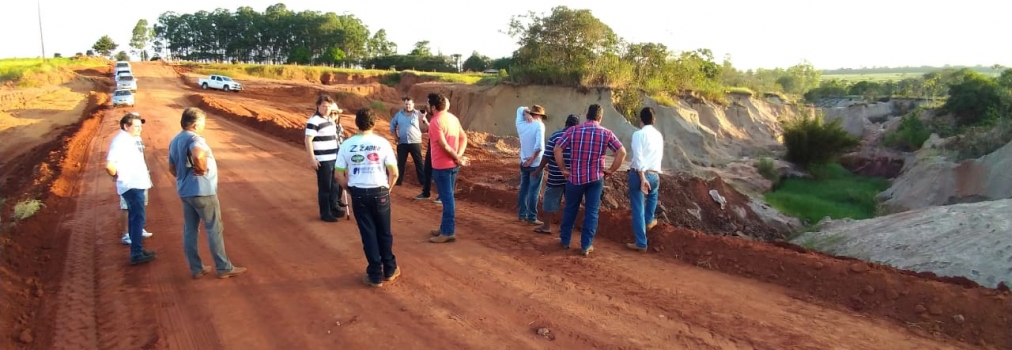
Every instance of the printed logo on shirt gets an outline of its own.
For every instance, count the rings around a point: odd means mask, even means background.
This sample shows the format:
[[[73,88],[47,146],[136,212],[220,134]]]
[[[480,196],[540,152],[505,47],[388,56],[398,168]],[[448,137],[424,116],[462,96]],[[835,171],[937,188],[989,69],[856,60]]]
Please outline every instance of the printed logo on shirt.
[[[356,163],[360,163],[364,161],[365,157],[359,154],[357,154],[351,157],[352,162]]]
[[[377,146],[373,145],[368,145],[364,146],[357,144],[353,144],[350,150],[348,151],[353,152],[360,152],[377,151],[381,149]]]
[[[368,174],[375,173],[376,169],[373,167],[357,167],[353,168],[352,173],[353,175],[364,174]]]
[[[380,159],[378,153],[373,152],[368,154],[367,157],[371,163],[378,163]]]

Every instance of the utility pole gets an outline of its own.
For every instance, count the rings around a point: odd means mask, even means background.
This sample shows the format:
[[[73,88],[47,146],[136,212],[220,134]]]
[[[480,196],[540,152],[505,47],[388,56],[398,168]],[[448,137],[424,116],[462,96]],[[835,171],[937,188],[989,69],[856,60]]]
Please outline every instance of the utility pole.
[[[44,46],[44,39],[42,30],[41,9],[41,3],[40,5],[41,0],[37,0],[38,16],[39,20],[40,38],[40,42],[42,50],[42,60],[44,64],[46,61],[46,56]]]

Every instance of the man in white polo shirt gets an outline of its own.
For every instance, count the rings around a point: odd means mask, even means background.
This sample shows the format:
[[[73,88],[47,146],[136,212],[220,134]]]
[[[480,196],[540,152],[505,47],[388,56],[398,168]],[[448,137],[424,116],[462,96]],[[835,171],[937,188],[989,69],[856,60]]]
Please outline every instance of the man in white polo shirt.
[[[663,136],[654,126],[655,118],[654,109],[647,107],[642,109],[640,113],[641,129],[632,135],[631,150],[631,162],[628,174],[628,187],[630,202],[634,243],[627,243],[627,248],[643,252],[647,251],[647,243],[646,232],[656,225],[655,213],[658,201],[659,187],[659,175],[662,171],[661,167],[664,147]]]
[[[544,108],[538,105],[534,105],[530,107],[522,106],[517,109],[515,123],[520,143],[520,184],[518,192],[518,219],[531,225],[544,225],[538,218],[537,205],[544,173],[540,170],[545,146],[545,124],[546,114]]]
[[[310,158],[310,167],[316,171],[318,190],[318,202],[320,219],[329,222],[335,222],[345,214],[342,208],[345,204],[340,202],[341,188],[336,182],[334,176],[334,165],[343,136],[343,129],[336,117],[341,111],[331,97],[326,95],[320,95],[316,103],[316,112],[307,120],[304,144]]]
[[[130,123],[130,114],[136,114],[136,111],[121,118],[120,127],[121,131],[118,135],[123,134],[123,132],[129,133],[138,148],[143,152],[144,145],[140,135],[142,127],[134,128]],[[128,206],[126,200],[120,195],[120,224],[123,228],[123,234],[121,237],[121,243],[125,245],[131,245],[131,240],[129,234]],[[143,238],[150,238],[153,234],[145,229],[147,228],[142,228],[142,234]],[[143,198],[144,206],[147,206],[149,201],[148,190],[145,190]]]
[[[385,282],[393,282],[400,274],[392,248],[390,191],[398,177],[397,159],[392,147],[385,138],[373,133],[376,122],[376,116],[370,108],[363,108],[356,113],[355,123],[360,132],[344,142],[337,156],[335,168],[335,175],[340,185],[348,189],[351,199],[352,210],[359,229],[364,251],[368,264],[363,280],[368,285],[379,288]]]
[[[146,220],[145,205],[145,192],[153,186],[143,152],[143,144],[138,142],[144,121],[138,113],[130,113],[121,118],[120,124],[121,131],[113,138],[108,152],[106,168],[107,172],[115,181],[117,192],[126,203],[128,214],[128,233],[130,241],[130,265],[146,263],[156,258],[156,253],[144,250],[142,244],[143,229]]]

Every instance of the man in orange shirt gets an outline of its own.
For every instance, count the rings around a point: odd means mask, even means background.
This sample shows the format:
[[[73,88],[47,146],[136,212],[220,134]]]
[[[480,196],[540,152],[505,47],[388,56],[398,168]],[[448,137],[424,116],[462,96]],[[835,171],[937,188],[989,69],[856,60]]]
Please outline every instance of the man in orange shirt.
[[[468,160],[464,155],[467,144],[467,135],[463,130],[457,117],[448,111],[449,101],[445,96],[431,92],[428,96],[428,103],[432,108],[433,112],[428,129],[432,161],[432,177],[435,182],[443,210],[440,228],[431,232],[430,242],[435,243],[454,242],[456,238],[455,233],[455,205],[454,190],[459,167],[468,165]]]

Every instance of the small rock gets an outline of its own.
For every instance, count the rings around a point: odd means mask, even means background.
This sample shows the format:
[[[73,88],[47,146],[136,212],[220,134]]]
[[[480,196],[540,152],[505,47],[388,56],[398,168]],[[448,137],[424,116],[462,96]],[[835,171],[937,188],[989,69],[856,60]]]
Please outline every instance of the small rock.
[[[655,247],[652,249],[656,252],[659,252],[663,249],[659,247]]]
[[[814,266],[816,270],[817,269],[821,269],[824,268],[824,264],[821,262],[816,262]]]
[[[19,334],[18,341],[24,344],[31,344],[33,341],[33,337],[31,333],[31,329],[26,328]]]
[[[964,316],[960,314],[957,314],[953,316],[953,321],[957,323],[958,324],[962,324],[966,321],[965,320]]]
[[[873,294],[875,293],[875,289],[874,287],[870,285],[866,285],[863,289],[863,292],[866,294]]]
[[[935,305],[930,305],[928,308],[928,312],[933,315],[937,316],[942,314],[944,312],[942,312],[941,308]]]
[[[855,263],[851,265],[850,270],[853,272],[858,273],[862,273],[866,272],[870,270],[870,268],[867,264],[861,263]]]
[[[544,327],[537,329],[537,331],[538,335],[542,336],[546,336],[546,337],[551,333],[549,329]]]
[[[919,314],[925,313],[927,310],[928,309],[924,306],[920,304],[918,304],[914,307],[914,311]]]

